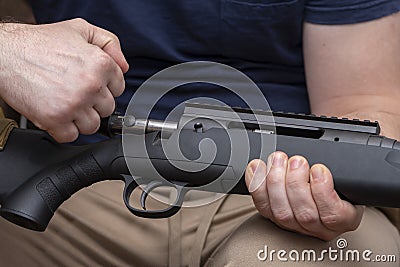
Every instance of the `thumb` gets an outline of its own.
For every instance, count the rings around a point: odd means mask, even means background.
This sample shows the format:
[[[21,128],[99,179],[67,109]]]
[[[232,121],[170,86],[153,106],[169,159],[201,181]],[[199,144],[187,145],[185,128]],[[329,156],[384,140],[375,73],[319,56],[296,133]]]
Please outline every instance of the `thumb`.
[[[119,40],[116,35],[108,31],[90,24],[90,27],[88,27],[87,41],[91,44],[95,45],[99,47],[111,57],[119,66],[124,73],[128,72],[129,66],[122,52]]]

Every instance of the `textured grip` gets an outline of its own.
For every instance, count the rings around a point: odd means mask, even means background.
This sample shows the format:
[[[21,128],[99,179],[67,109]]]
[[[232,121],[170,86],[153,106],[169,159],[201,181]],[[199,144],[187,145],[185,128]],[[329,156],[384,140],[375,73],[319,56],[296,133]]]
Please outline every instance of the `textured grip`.
[[[98,164],[92,155],[90,154],[79,158],[69,166],[63,167],[57,170],[54,175],[41,180],[37,185],[36,189],[52,212],[55,212],[60,205],[73,194],[81,189],[98,181],[104,176],[100,166]]]
[[[100,165],[103,164],[103,168],[109,169],[113,158],[109,152],[108,146],[103,144],[104,148],[100,145],[94,147],[78,156],[63,162],[59,163],[51,168],[44,171],[40,172],[16,189],[4,202],[1,209],[1,215],[8,220],[23,227],[33,230],[40,231],[44,231],[57,208],[73,194],[81,189],[101,180],[110,179]],[[114,145],[113,141],[108,144]]]
[[[92,154],[89,154],[76,160],[76,162],[67,167],[59,169],[56,173],[54,181],[58,188],[60,188],[60,193],[68,197],[83,187],[89,186],[95,182],[100,181],[104,177],[104,173]]]
[[[58,190],[57,189],[55,185],[50,178],[46,178],[39,182],[39,183],[36,188],[39,193],[47,205],[54,214],[55,211],[62,202],[62,196]]]
[[[122,152],[121,139],[117,137],[94,144],[75,146],[60,144],[43,131],[20,129],[14,129],[10,135],[6,147],[0,153],[0,205],[0,215],[11,222],[26,228],[38,231],[44,231],[54,213],[61,204],[77,191],[98,181],[112,179],[121,179],[120,174],[129,174]]]

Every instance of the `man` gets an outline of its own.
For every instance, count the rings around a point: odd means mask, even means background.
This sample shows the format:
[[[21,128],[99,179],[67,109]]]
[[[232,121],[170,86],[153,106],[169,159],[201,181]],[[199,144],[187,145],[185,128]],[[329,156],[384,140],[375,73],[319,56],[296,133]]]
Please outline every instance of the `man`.
[[[123,75],[126,71],[127,89],[117,103],[123,108],[135,88],[153,73],[172,64],[190,60],[207,59],[229,64],[248,74],[262,89],[273,109],[308,113],[307,87],[311,112],[318,114],[364,118],[380,121],[384,135],[399,139],[399,113],[397,109],[400,64],[396,57],[400,48],[399,1],[345,1],[340,5],[325,1],[264,1],[179,1],[172,3],[158,2],[88,1],[31,1],[38,23],[64,22],[38,26],[2,24],[0,51],[0,93],[6,102],[61,142],[75,140],[79,133],[88,134],[96,132],[100,117],[109,115],[114,107],[111,100],[123,92]],[[377,209],[354,206],[340,199],[334,190],[332,176],[324,165],[308,166],[307,160],[299,156],[288,158],[283,152],[277,152],[269,157],[266,164],[262,161],[251,162],[247,170],[246,180],[256,208],[268,221],[257,215],[247,197],[231,196],[206,207],[185,210],[169,220],[153,221],[132,218],[120,203],[116,205],[121,189],[116,185],[98,185],[77,195],[60,210],[45,235],[25,234],[4,223],[4,251],[8,251],[10,261],[35,260],[38,264],[123,265],[195,265],[206,263],[212,265],[253,265],[258,264],[257,251],[267,244],[271,249],[289,248],[287,241],[296,249],[322,249],[333,244],[338,236],[345,238],[358,249],[370,249],[377,253],[399,255],[399,237],[397,231]],[[165,102],[172,106],[188,92],[179,91]],[[123,50],[131,67],[130,72],[115,36],[101,28],[111,30],[120,38]],[[79,16],[101,27],[97,28],[80,19],[63,21]],[[15,247],[21,247],[27,254],[15,255]],[[335,264],[325,259],[324,264]]]

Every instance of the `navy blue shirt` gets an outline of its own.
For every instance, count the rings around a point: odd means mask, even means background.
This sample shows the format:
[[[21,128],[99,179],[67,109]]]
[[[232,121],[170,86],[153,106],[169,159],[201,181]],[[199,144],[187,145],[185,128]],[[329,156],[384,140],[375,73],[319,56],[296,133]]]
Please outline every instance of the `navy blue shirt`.
[[[118,108],[123,110],[129,101],[131,95],[142,82],[158,71],[178,63],[197,60],[209,60],[227,64],[240,70],[246,74],[261,88],[273,110],[309,113],[309,106],[304,71],[302,49],[302,26],[304,21],[319,24],[344,24],[368,21],[400,11],[400,1],[378,0],[288,0],[284,1],[272,0],[99,0],[31,0],[33,10],[38,23],[49,23],[79,17],[83,18],[91,23],[115,33],[120,39],[123,51],[131,67],[126,76],[127,90],[117,101]],[[227,96],[224,90],[211,87],[181,88],[176,90],[160,103],[157,116],[161,117],[183,100],[195,96],[211,96],[222,99],[229,104],[236,106],[241,104],[236,98]]]

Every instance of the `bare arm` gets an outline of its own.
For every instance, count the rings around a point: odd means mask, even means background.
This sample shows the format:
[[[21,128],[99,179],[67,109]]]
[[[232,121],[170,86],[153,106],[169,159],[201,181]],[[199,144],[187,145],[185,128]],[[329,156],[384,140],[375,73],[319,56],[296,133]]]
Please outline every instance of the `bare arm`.
[[[368,119],[377,120],[381,123],[383,134],[400,140],[400,110],[399,106],[400,96],[400,13],[380,19],[364,23],[342,26],[330,26],[314,25],[306,23],[304,27],[304,51],[307,82],[312,113],[319,114],[358,117],[362,119]]]

